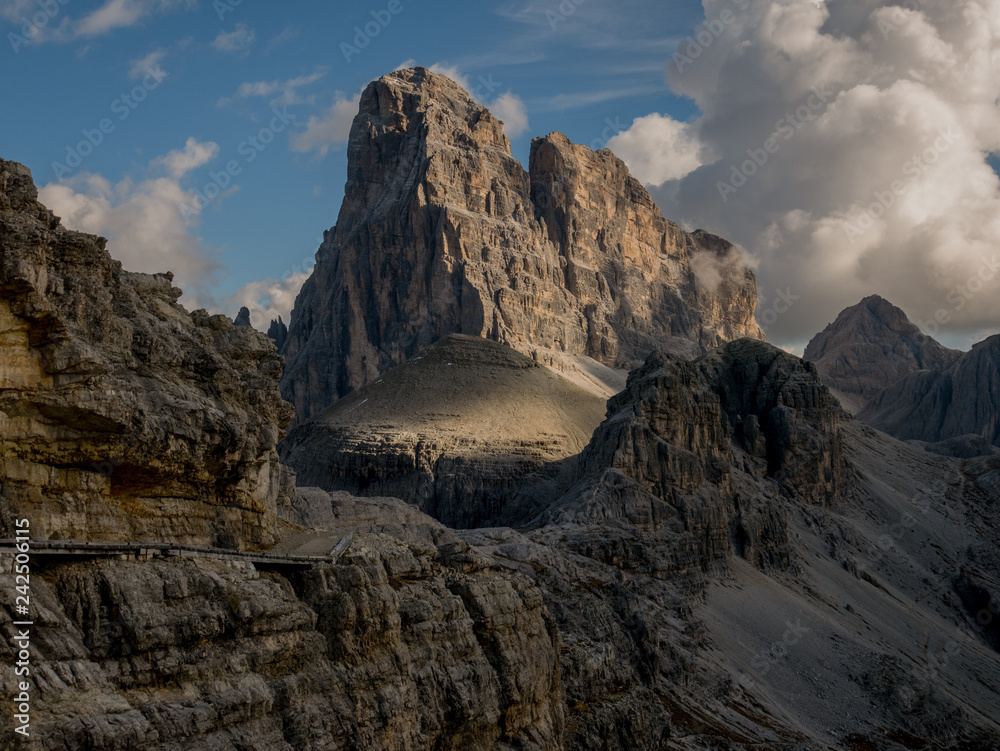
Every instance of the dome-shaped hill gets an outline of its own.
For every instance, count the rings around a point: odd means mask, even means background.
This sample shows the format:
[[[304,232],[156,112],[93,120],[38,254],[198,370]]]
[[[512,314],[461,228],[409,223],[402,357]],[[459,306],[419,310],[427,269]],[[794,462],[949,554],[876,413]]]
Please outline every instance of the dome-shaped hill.
[[[605,415],[605,400],[502,344],[469,336],[452,335],[423,350],[418,356],[385,373],[383,377],[345,396],[312,420],[295,428],[280,446],[283,460],[297,471],[299,484],[364,494],[401,497],[452,526],[476,526],[489,522],[518,490],[524,476],[549,463],[580,453]]]

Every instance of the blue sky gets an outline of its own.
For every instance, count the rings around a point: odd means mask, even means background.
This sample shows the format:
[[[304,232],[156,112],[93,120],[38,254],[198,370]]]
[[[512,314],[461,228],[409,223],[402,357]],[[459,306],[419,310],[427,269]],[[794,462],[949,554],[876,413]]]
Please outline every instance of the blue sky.
[[[108,236],[111,253],[134,271],[174,270],[186,303],[234,314],[241,304],[250,304],[258,327],[280,311],[286,316],[325,230],[336,223],[346,174],[344,145],[359,93],[368,82],[407,63],[432,67],[459,80],[506,123],[515,156],[526,162],[531,138],[557,130],[586,145],[612,148],[647,186],[667,217],[689,229],[706,228],[738,244],[757,272],[760,294],[757,315],[772,342],[797,352],[843,308],[880,293],[948,345],[963,348],[1000,330],[1000,183],[995,168],[1000,145],[1000,0],[633,0],[519,0],[494,4],[392,0],[345,4],[303,2],[290,5],[232,0],[0,0],[5,117],[0,128],[0,156],[29,165],[45,201],[70,227]],[[198,212],[189,208],[198,189],[211,198]],[[230,161],[240,169],[233,177],[221,174]],[[268,144],[250,145],[263,128]],[[355,27],[379,33],[360,40]]]
[[[663,69],[675,40],[684,38],[704,16],[699,2],[632,3],[634,14],[622,14],[623,4],[588,0],[577,7],[571,2],[480,4],[450,1],[400,0],[395,16],[387,13],[389,2],[342,3],[182,2],[135,0],[105,3],[70,0],[49,16],[42,3],[15,1],[6,6],[4,99],[12,105],[0,131],[0,156],[28,164],[39,187],[61,179],[79,188],[80,173],[100,175],[113,186],[171,174],[165,163],[150,163],[189,143],[218,145],[213,159],[177,175],[182,190],[204,188],[230,159],[243,165],[226,195],[207,204],[192,230],[218,268],[192,267],[205,283],[203,299],[222,300],[250,282],[300,270],[316,249],[323,230],[335,224],[347,171],[343,144],[320,137],[301,140],[311,117],[322,124],[337,103],[353,117],[354,99],[368,82],[410,61],[465,77],[487,103],[507,93],[521,100],[530,127],[517,126],[512,134],[513,152],[526,163],[531,137],[559,129],[580,142],[601,146],[636,117],[658,109],[686,118],[694,111],[690,102],[670,95]],[[296,119],[248,164],[238,147],[272,120],[274,106]],[[53,169],[53,161],[68,165],[68,151],[107,118],[114,127],[75,170]],[[392,18],[357,54],[340,47],[356,43],[355,28]],[[146,70],[166,75],[137,102],[121,97],[156,82]],[[24,22],[34,17],[46,20],[25,45]],[[133,265],[137,254],[117,247],[113,236],[110,250]]]

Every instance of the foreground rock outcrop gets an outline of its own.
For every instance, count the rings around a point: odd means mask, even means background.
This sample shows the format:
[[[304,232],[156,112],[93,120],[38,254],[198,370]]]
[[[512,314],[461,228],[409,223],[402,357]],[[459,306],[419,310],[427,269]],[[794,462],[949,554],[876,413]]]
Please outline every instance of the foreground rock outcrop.
[[[9,514],[16,512],[28,518],[37,537],[100,540],[143,539],[232,547],[265,546],[274,543],[276,508],[283,485],[276,447],[291,416],[291,409],[278,398],[277,387],[282,365],[271,341],[248,327],[237,327],[225,316],[183,310],[170,273],[151,275],[126,272],[107,252],[104,239],[68,230],[40,203],[28,168],[0,159],[0,499],[5,512],[0,524],[10,537]]]
[[[574,370],[579,354],[613,367],[634,367],[655,347],[693,356],[739,336],[764,338],[752,315],[757,301],[755,279],[731,243],[703,232],[689,234],[663,217],[644,188],[610,151],[593,152],[556,133],[533,142],[528,173],[512,155],[501,122],[452,81],[420,67],[386,75],[365,89],[349,140],[346,196],[336,226],[327,233],[317,255],[317,265],[298,296],[281,352],[289,359],[281,385],[283,396],[294,404],[300,422],[452,332],[501,341],[543,364]]]
[[[909,321],[904,312],[876,294],[866,298],[856,305],[843,310],[834,322],[811,340],[805,350],[804,359],[815,364],[824,383],[834,392],[849,411],[857,414],[882,390],[912,373],[922,370],[943,370],[953,364],[963,353],[944,347]]]
[[[462,554],[470,547],[424,516],[423,525],[410,527],[414,543],[358,531],[338,566],[317,566],[297,573],[256,570],[253,564],[199,559],[164,561],[98,561],[37,567],[32,589],[39,615],[33,633],[33,742],[17,746],[26,749],[105,749],[151,751],[210,749],[269,751],[436,749],[561,749],[563,718],[558,657],[561,642],[539,592],[527,578],[507,571],[485,556]],[[11,714],[0,716],[1,737],[14,739]],[[3,661],[14,660],[6,638],[0,648]],[[352,508],[348,503],[339,519],[352,526]],[[0,628],[10,629],[9,615],[0,611]]]
[[[40,540],[170,542],[227,548],[273,546],[277,554],[305,550],[324,559],[316,562],[187,549],[183,558],[123,560],[100,546],[76,546],[74,556],[31,550],[29,672],[17,677],[8,669],[0,680],[0,701],[11,708],[24,682],[31,697],[30,736],[15,735],[13,712],[0,713],[0,747],[38,751],[61,748],[100,751],[258,751],[427,749],[501,751],[562,748],[564,710],[560,681],[558,632],[536,586],[502,562],[475,552],[446,528],[395,500],[327,499],[323,519],[340,527],[344,535],[304,530],[278,518],[301,518],[310,496],[296,497],[274,449],[292,409],[276,393],[281,363],[270,339],[225,317],[184,311],[169,275],[129,274],[109,257],[103,239],[66,230],[37,200],[29,171],[20,165],[0,160],[0,521],[4,538],[13,536],[13,518],[28,517],[35,548]],[[25,617],[8,597],[0,607],[0,661],[9,666],[20,658],[13,637]],[[6,576],[13,559],[8,546],[1,556]],[[336,545],[346,551],[335,563],[328,554]],[[375,525],[370,514],[377,508],[384,517]]]

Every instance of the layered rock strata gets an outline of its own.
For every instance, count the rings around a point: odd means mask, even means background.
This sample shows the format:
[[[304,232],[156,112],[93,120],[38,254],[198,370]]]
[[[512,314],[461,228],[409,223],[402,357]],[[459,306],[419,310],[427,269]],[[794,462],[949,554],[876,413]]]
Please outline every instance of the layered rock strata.
[[[189,313],[176,302],[181,294],[169,273],[152,275],[126,272],[107,252],[104,239],[68,230],[40,203],[29,171],[21,165],[0,160],[0,495],[7,513],[27,517],[36,538],[67,538],[91,540],[153,540],[233,547],[264,546],[273,543],[281,471],[275,447],[292,412],[277,394],[282,362],[269,339],[247,327],[235,327],[229,318],[200,311]]]
[[[38,613],[33,631],[31,740],[17,746],[26,751],[60,748],[129,751],[216,749],[254,751],[379,751],[424,748],[493,751],[563,748],[563,713],[558,656],[561,642],[538,589],[526,577],[504,570],[425,518],[427,533],[441,544],[410,543],[357,529],[340,564],[299,571],[196,558],[165,561],[99,561],[35,566],[32,591]],[[11,712],[0,717],[0,735],[14,739]],[[4,661],[15,659],[5,638],[0,649]],[[12,629],[7,611],[0,611],[0,629]],[[337,517],[350,526],[350,507]],[[4,686],[5,701],[15,696]]]
[[[394,496],[404,499],[451,527],[485,526],[500,518],[508,502],[518,494],[524,477],[552,463],[581,452],[604,417],[606,402],[512,349],[486,339],[452,335],[423,350],[415,358],[391,370],[371,384],[363,386],[311,420],[294,428],[280,446],[282,460],[296,471],[300,484],[373,496]]]

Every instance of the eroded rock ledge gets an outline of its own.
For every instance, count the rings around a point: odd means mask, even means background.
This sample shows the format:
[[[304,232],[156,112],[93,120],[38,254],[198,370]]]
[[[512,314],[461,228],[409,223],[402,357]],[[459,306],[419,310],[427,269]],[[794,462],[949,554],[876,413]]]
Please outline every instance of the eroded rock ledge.
[[[188,311],[176,303],[182,291],[172,286],[172,274],[130,274],[108,255],[103,238],[66,230],[40,202],[28,168],[0,159],[0,497],[5,508],[30,518],[35,537],[95,540],[155,540],[230,547],[266,546],[274,542],[276,506],[283,484],[275,446],[292,414],[276,391],[282,364],[270,339],[247,327],[234,327],[228,317]]]

